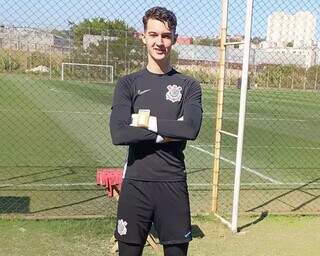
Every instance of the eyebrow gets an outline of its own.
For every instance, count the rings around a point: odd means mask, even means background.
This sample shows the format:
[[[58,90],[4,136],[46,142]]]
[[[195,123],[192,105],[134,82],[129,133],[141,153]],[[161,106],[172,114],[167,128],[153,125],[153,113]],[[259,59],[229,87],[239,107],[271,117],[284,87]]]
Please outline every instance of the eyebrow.
[[[155,31],[149,31],[148,34],[155,34],[168,35],[172,35],[172,32],[169,32],[159,33]]]

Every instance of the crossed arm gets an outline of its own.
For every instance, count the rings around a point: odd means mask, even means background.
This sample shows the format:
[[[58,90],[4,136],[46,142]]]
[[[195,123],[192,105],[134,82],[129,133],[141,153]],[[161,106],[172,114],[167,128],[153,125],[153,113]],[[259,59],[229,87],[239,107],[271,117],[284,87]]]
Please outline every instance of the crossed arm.
[[[202,109],[198,106],[191,104],[187,104],[184,108],[184,113],[183,120],[175,120],[159,119],[155,117],[156,127],[150,127],[143,128],[132,126],[131,109],[128,105],[119,105],[113,106],[110,118],[110,130],[113,144],[118,145],[126,145],[144,142],[145,143],[155,143],[159,140],[159,136],[163,138],[171,138],[174,140],[194,140],[197,136],[200,129],[202,118]]]
[[[202,118],[201,95],[201,88],[199,83],[195,82],[191,83],[184,98],[183,109],[183,120],[177,120],[161,119],[154,116],[148,119],[153,121],[153,126],[148,125],[143,128],[133,125],[132,112],[132,97],[134,97],[131,84],[134,82],[129,79],[123,79],[119,81],[114,93],[113,104],[109,125],[113,144],[118,145],[127,145],[141,143],[151,143],[164,142],[172,140],[194,140],[198,134],[201,126]]]
[[[117,105],[113,106],[110,118],[110,130],[112,141],[114,145],[124,145],[135,144],[141,142],[149,142],[155,143],[157,134],[151,131],[144,129],[132,126],[130,126],[131,122],[131,107],[124,105]]]

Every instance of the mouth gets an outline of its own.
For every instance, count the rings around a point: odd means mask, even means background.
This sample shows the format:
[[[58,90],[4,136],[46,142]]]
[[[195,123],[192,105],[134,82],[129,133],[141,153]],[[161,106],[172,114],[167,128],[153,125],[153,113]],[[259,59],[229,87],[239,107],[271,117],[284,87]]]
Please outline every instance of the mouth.
[[[165,54],[165,51],[161,49],[155,48],[154,49],[155,53],[160,54],[160,55]]]

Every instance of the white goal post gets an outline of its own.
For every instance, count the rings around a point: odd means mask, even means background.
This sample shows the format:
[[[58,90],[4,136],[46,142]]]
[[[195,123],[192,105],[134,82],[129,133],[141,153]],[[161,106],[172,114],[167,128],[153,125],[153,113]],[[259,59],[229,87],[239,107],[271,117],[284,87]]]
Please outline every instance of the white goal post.
[[[88,77],[90,74],[90,67],[92,72],[93,67],[94,68],[100,68],[101,70],[105,69],[105,73],[103,72],[105,76],[100,82],[112,83],[113,83],[114,79],[114,67],[111,65],[102,65],[96,64],[78,63],[73,63],[63,62],[61,66],[61,79],[63,82],[66,78],[66,66],[76,67],[84,69],[86,67],[85,74],[86,72]],[[90,80],[90,81],[94,82],[98,82],[100,81],[96,81],[93,79],[88,79],[87,77],[86,81]]]
[[[215,151],[213,176],[212,203],[212,209],[216,216],[236,234],[238,231],[238,222],[239,208],[240,194],[242,163],[243,143],[245,123],[247,90],[249,66],[252,24],[253,8],[253,4],[254,0],[246,0],[246,9],[245,28],[243,45],[244,43],[242,62],[242,73],[239,110],[238,125],[237,134],[222,130],[223,101],[224,97],[223,96],[225,77],[225,70],[226,48],[227,44],[226,39],[228,24],[228,4],[229,0],[222,0],[223,7],[221,31],[220,62],[220,75],[217,93],[216,124]],[[221,144],[221,134],[231,136],[237,139],[234,184],[232,210],[232,217],[231,222],[217,214],[217,205],[219,173],[220,166],[219,162],[221,158],[220,154]]]

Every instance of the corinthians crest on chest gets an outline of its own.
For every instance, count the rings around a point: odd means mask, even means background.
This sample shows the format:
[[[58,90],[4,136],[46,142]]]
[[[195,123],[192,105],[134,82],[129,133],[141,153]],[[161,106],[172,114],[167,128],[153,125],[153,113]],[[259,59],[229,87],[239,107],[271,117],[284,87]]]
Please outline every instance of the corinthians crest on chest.
[[[183,87],[174,84],[172,85],[168,85],[167,88],[168,90],[166,94],[166,100],[169,100],[174,103],[174,102],[178,102],[180,101],[182,97],[182,92],[181,94],[182,88]]]

